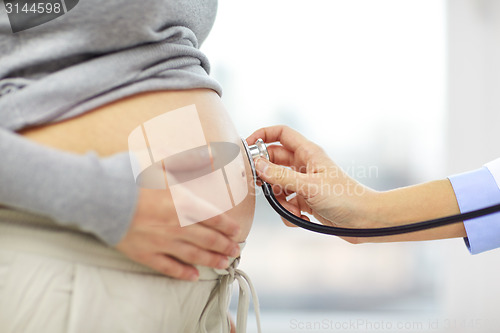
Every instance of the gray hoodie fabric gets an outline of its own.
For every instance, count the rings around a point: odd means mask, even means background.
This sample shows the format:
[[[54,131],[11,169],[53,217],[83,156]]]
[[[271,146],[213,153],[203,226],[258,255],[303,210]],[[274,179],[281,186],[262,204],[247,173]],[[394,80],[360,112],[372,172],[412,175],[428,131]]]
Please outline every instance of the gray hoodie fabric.
[[[38,18],[42,24],[16,32],[20,23],[14,28],[13,7],[0,3],[0,204],[50,217],[61,225],[70,225],[94,234],[109,245],[117,244],[127,230],[134,213],[138,192],[127,151],[104,159],[91,152],[83,156],[47,148],[23,138],[15,131],[37,125],[53,123],[79,115],[107,103],[144,91],[204,88],[212,89],[221,94],[221,88],[209,75],[209,62],[199,48],[212,27],[217,12],[217,1],[165,0],[134,1],[128,0],[100,1],[96,0],[72,1],[71,9],[54,18]]]

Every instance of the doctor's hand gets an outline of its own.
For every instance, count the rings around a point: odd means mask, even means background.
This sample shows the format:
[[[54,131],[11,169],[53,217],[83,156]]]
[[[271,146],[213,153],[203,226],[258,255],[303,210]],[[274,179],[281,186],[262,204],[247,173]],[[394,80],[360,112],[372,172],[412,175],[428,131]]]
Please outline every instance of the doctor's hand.
[[[281,204],[295,215],[307,219],[309,219],[301,213],[305,212],[311,214],[325,225],[353,228],[365,228],[376,227],[371,219],[370,208],[375,206],[377,192],[362,185],[347,175],[339,166],[335,164],[319,146],[308,140],[297,132],[286,126],[274,126],[258,130],[247,139],[248,144],[253,144],[258,138],[262,138],[267,144],[278,142],[282,145],[268,145],[267,147],[272,163],[262,158],[256,160],[256,172],[261,179],[273,185],[273,191]],[[284,220],[285,224],[292,226],[288,221]],[[296,195],[290,198],[291,193]],[[354,239],[344,238],[349,241]]]
[[[273,191],[281,204],[292,213],[308,220],[302,213],[311,214],[325,225],[350,228],[378,228],[389,227],[457,214],[460,212],[452,186],[448,178],[382,192],[371,190],[350,177],[337,165],[333,162],[321,148],[307,139],[297,132],[285,126],[274,126],[257,130],[246,140],[250,146],[260,137],[268,144],[278,142],[282,145],[267,145],[271,162],[261,158],[256,160],[256,172],[261,179],[273,185]],[[467,237],[463,223],[457,223],[436,228],[399,235],[367,238],[341,237],[351,243],[427,240],[460,237]],[[292,225],[284,220],[287,225]]]
[[[228,268],[228,256],[233,257],[239,256],[239,246],[237,240],[240,230],[239,223],[225,214],[220,214],[204,221],[181,227],[171,195],[168,191],[141,188],[135,214],[128,231],[116,247],[121,252],[134,261],[140,263],[168,276],[185,280],[197,280],[199,276],[198,270],[192,265],[201,265],[216,268]],[[202,210],[207,212],[215,208],[194,195],[187,193],[181,203],[176,200],[176,205],[187,205],[178,211],[197,211]]]

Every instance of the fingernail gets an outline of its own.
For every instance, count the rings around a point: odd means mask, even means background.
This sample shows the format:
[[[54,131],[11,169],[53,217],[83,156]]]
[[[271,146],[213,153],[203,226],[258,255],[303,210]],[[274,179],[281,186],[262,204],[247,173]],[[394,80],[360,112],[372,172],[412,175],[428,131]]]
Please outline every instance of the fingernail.
[[[220,260],[217,266],[217,268],[223,269],[228,267],[229,263],[229,262],[228,258],[225,258]]]
[[[255,166],[256,170],[260,173],[265,173],[267,169],[269,166],[268,161],[262,158],[258,158],[255,162]]]
[[[240,247],[235,247],[231,252],[231,257],[236,258],[238,256],[239,256],[240,249],[238,248]]]
[[[188,279],[191,281],[198,281],[199,277],[198,273],[192,273],[189,277]]]

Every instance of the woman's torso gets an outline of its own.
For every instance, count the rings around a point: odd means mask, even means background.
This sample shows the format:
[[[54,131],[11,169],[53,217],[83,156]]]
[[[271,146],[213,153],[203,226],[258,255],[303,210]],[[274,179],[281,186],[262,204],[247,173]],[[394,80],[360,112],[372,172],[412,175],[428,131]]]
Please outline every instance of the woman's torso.
[[[52,147],[77,153],[94,151],[103,157],[128,150],[127,140],[131,131],[148,120],[166,112],[195,103],[208,141],[224,141],[242,144],[215,90],[219,89],[218,84],[207,75],[209,68],[208,61],[198,49],[208,34],[216,17],[217,0],[198,1],[192,0],[155,0],[144,2],[121,0],[102,3],[96,0],[80,0],[77,5],[64,15],[36,27],[16,33],[11,31],[6,13],[0,15],[0,50],[2,54],[0,64],[0,121],[3,127],[18,131],[27,138]],[[243,227],[241,241],[248,235],[254,210],[253,187],[249,168],[247,164],[249,194],[243,202],[228,212],[241,221]],[[9,87],[2,97],[2,85]],[[140,91],[157,91],[145,93]]]
[[[51,147],[80,154],[93,151],[103,157],[128,150],[128,137],[133,130],[145,122],[155,117],[188,105],[195,105],[203,128],[205,137],[208,142],[231,142],[239,145],[243,153],[241,141],[219,97],[214,91],[206,89],[195,89],[195,90],[161,91],[138,94],[100,107],[77,117],[57,123],[35,127],[19,132],[26,138]],[[239,241],[244,241],[248,234],[252,223],[254,208],[254,189],[251,172],[247,162],[246,169],[249,193],[243,201],[227,213],[241,222],[242,232]],[[186,129],[186,135],[189,135],[189,129]]]

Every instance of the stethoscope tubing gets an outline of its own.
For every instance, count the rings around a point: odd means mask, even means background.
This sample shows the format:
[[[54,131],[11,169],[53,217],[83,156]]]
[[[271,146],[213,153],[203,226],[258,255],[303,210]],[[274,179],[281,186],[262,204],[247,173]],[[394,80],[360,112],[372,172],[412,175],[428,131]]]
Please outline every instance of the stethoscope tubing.
[[[273,193],[271,185],[262,181],[262,188],[264,195],[271,206],[279,215],[291,223],[304,229],[319,233],[344,237],[374,237],[389,236],[415,232],[457,223],[467,220],[499,212],[500,212],[500,204],[498,204],[472,211],[425,221],[391,227],[377,228],[347,228],[328,226],[316,223],[310,222],[295,215],[290,212],[280,204]]]

